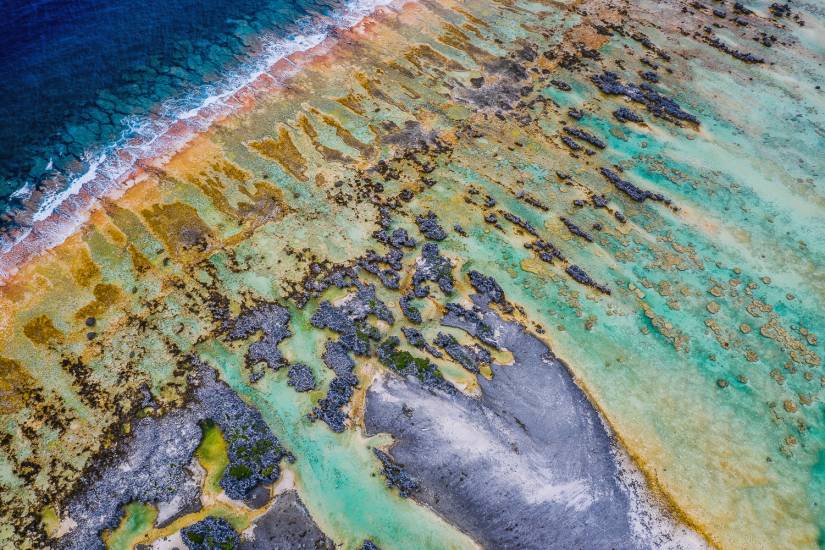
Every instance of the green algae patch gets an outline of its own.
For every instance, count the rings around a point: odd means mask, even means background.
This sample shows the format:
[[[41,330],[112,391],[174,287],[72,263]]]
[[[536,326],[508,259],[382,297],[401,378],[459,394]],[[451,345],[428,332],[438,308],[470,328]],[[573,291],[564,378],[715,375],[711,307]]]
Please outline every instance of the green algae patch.
[[[203,483],[203,493],[217,495],[221,492],[220,482],[229,463],[227,451],[227,444],[219,426],[215,422],[207,421],[201,427],[203,434],[201,442],[195,452],[195,456],[206,472],[206,476]]]
[[[139,542],[144,535],[151,530],[158,513],[157,509],[149,504],[139,503],[129,503],[124,508],[124,514],[120,524],[117,528],[104,534],[103,538],[106,545],[107,550],[130,550],[134,547],[135,543]]]
[[[45,532],[50,536],[54,536],[58,529],[60,523],[60,519],[57,511],[54,506],[48,506],[40,513],[40,522]]]

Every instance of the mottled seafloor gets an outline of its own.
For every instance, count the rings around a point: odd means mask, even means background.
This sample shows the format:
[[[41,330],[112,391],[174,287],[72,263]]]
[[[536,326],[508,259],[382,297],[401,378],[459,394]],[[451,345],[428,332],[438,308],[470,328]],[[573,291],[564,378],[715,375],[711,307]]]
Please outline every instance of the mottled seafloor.
[[[64,243],[27,262],[0,287],[0,543],[3,548],[232,548],[635,548],[816,548],[825,543],[825,429],[821,338],[825,325],[825,94],[825,6],[817,2],[562,2],[428,0],[395,4],[313,50],[284,61],[237,98],[240,107],[171,158],[142,166],[143,175],[121,196],[107,197]]]

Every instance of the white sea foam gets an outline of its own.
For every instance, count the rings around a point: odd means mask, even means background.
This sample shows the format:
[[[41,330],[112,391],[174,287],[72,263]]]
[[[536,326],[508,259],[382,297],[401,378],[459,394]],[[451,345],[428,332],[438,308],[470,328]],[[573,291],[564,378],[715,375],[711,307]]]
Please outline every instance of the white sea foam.
[[[321,44],[334,29],[350,29],[378,9],[395,4],[399,0],[353,0],[328,15],[300,20],[294,24],[299,31],[287,37],[272,35],[259,37],[259,51],[244,65],[224,76],[219,84],[202,87],[185,99],[172,99],[160,105],[154,116],[126,118],[123,123],[124,129],[119,139],[107,145],[87,150],[84,156],[85,172],[67,178],[53,177],[51,189],[29,183],[11,196],[26,205],[26,209],[11,213],[13,229],[0,236],[0,285],[25,260],[62,242],[86,219],[85,215],[96,199],[108,194],[118,194],[135,181],[135,170],[148,161],[164,160],[177,152],[198,133],[207,130],[214,121],[232,113],[240,105],[234,99],[259,78],[276,79],[270,72],[277,63],[295,53],[307,51]]]

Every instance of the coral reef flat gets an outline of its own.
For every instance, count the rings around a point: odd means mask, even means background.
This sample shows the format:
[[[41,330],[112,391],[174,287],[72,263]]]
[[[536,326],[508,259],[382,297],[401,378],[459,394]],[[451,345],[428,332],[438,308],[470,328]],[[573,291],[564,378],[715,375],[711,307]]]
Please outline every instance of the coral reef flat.
[[[309,47],[287,55],[227,98],[198,130],[186,129],[164,154],[141,160],[115,186],[89,180],[0,254],[0,548],[360,548],[403,549],[526,548],[819,548],[825,535],[825,417],[823,411],[822,337],[825,332],[825,91],[825,10],[818,2],[595,0],[402,0],[379,3]]]

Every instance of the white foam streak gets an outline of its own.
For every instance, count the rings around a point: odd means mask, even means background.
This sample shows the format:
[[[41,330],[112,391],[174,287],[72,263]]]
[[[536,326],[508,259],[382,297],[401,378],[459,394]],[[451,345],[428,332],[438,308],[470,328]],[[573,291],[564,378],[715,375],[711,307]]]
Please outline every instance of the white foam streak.
[[[93,180],[97,177],[97,173],[98,167],[106,161],[106,155],[101,155],[91,163],[90,167],[84,174],[72,181],[68,188],[48,198],[32,218],[34,222],[41,221],[45,219],[71,196],[76,194],[82,189],[83,185]]]

